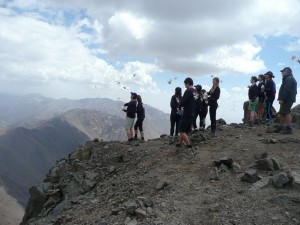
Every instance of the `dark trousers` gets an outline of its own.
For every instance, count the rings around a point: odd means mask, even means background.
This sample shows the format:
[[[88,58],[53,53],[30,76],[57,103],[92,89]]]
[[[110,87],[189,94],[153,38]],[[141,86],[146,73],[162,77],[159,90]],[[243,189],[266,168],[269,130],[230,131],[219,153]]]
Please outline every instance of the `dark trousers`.
[[[272,118],[272,107],[274,100],[275,99],[268,99],[265,101],[266,107],[266,118],[267,120],[271,120]]]
[[[201,120],[200,113],[201,112],[195,112],[195,114],[193,124],[193,128],[196,129],[197,127],[197,123],[196,122],[198,117],[198,115]]]
[[[206,107],[202,109],[201,108],[200,115],[200,128],[205,128],[205,121],[208,111],[207,107]]]
[[[175,135],[178,136],[178,130],[179,124],[181,117],[180,115],[176,114],[172,115],[171,113],[170,119],[171,125],[170,132],[170,136],[173,136],[174,134],[174,126],[175,128]]]
[[[216,129],[216,113],[218,106],[218,104],[211,104],[209,108],[210,117],[211,123],[211,132],[214,133],[215,133]]]

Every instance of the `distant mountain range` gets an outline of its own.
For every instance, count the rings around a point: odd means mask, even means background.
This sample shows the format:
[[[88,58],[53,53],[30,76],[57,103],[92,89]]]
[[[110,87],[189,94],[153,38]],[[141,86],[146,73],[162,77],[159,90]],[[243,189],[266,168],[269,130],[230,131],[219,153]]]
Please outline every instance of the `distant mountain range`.
[[[125,113],[121,111],[121,107],[124,103],[120,101],[115,101],[108,99],[83,99],[79,100],[61,99],[57,100],[34,94],[25,96],[15,96],[0,94],[0,126],[2,129],[2,134],[0,137],[0,178],[9,194],[16,198],[24,207],[29,196],[28,188],[33,185],[39,183],[56,160],[67,156],[69,152],[78,146],[88,140],[96,138],[107,140],[126,140],[126,134],[123,126],[124,122]],[[169,115],[145,104],[146,113],[145,126],[145,132],[146,138],[154,138],[159,136],[160,134],[168,132],[169,126]]]

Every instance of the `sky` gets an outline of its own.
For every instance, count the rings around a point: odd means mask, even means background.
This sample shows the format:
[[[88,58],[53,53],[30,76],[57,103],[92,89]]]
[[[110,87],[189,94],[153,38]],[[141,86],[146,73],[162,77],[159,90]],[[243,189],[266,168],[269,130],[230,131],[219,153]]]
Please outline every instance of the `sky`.
[[[221,96],[217,116],[229,122],[241,122],[243,115],[242,104],[248,99],[247,94],[250,77],[272,71],[275,76],[274,80],[279,90],[281,82],[280,70],[287,66],[291,67],[298,84],[300,75],[300,65],[297,61],[300,57],[300,0],[273,0],[271,5],[270,0],[222,0],[201,1],[195,0],[178,1],[170,0],[151,1],[141,0],[130,0],[126,1],[114,0],[42,0],[0,0],[0,93],[19,94],[39,93],[47,97],[76,99],[85,98],[108,98],[129,102],[130,92],[135,92],[141,95],[144,102],[165,112],[170,112],[170,100],[177,86],[184,89],[183,81],[187,77],[191,77],[195,84],[200,84],[208,90],[211,86],[212,77],[220,77]],[[298,94],[296,104],[300,104],[300,94]],[[279,109],[278,103],[274,102],[275,108]]]

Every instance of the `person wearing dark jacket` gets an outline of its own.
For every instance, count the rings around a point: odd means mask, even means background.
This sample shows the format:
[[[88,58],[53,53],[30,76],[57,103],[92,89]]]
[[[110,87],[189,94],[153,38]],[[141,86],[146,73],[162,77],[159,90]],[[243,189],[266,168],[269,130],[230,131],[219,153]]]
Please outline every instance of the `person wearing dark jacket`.
[[[255,115],[256,106],[257,106],[259,100],[258,96],[259,94],[257,84],[256,86],[257,78],[254,76],[252,76],[250,82],[251,82],[251,86],[249,86],[248,94],[249,102],[248,106],[249,114],[249,125],[252,126],[253,126],[254,119]]]
[[[185,144],[187,148],[189,148],[193,151],[192,146],[190,141],[187,135],[187,133],[191,131],[191,129],[195,114],[195,101],[194,94],[195,96],[195,91],[193,87],[193,80],[189,77],[184,80],[184,82],[186,89],[182,98],[180,102],[179,107],[180,111],[183,107],[183,114],[179,124],[179,131],[180,135],[179,142],[176,146],[180,148],[181,144]]]
[[[174,133],[174,126],[175,128],[175,136],[178,136],[178,130],[179,124],[181,117],[181,115],[178,110],[179,109],[179,105],[182,97],[182,91],[180,87],[176,87],[175,89],[175,93],[171,98],[170,107],[171,107],[170,124],[171,122],[170,135],[171,136],[173,137]],[[174,143],[174,140],[173,141]]]
[[[216,113],[218,106],[218,102],[217,102],[220,97],[220,91],[221,93],[219,86],[219,78],[215,77],[213,79],[213,85],[211,89],[208,93],[209,97],[209,109],[211,124],[211,134],[214,135],[216,131]]]
[[[291,108],[294,102],[296,102],[297,88],[297,83],[294,77],[293,76],[291,68],[287,67],[285,67],[282,71],[281,69],[283,80],[282,78],[282,83],[279,92],[278,99],[280,106],[279,115],[280,113],[280,127],[275,131],[284,134],[291,134],[293,133],[291,125],[292,120],[291,115]]]
[[[201,97],[202,86],[200,85],[196,85],[195,88],[195,90],[197,97],[195,100],[195,114],[193,124],[193,128],[196,129],[197,127],[196,120],[197,122],[197,120],[198,115],[201,121],[201,119],[200,115],[202,103],[201,100],[200,95]],[[200,127],[200,124],[199,125]]]
[[[258,96],[259,100],[257,106],[257,115],[259,119],[263,119],[265,115],[264,103],[265,99],[265,78],[263,74],[260,74],[258,77],[259,84],[257,85],[258,87]]]
[[[265,74],[266,81],[265,86],[265,94],[266,112],[266,120],[265,122],[269,124],[273,123],[272,118],[272,109],[273,103],[275,99],[276,89],[275,89],[276,87],[274,82],[272,78],[274,78],[273,72],[269,71]]]
[[[141,96],[139,95],[137,95],[137,111],[136,109],[137,116],[137,120],[134,126],[135,134],[135,135],[134,139],[136,140],[138,139],[137,135],[138,133],[138,129],[139,129],[141,136],[141,140],[144,141],[144,135],[143,126],[143,122],[145,118],[145,110],[143,105]]]
[[[202,89],[200,97],[201,106],[200,109],[200,127],[201,129],[205,129],[206,123],[206,118],[208,111],[208,95],[205,89]]]
[[[124,112],[126,112],[125,127],[126,132],[128,139],[128,143],[132,141],[133,139],[133,130],[132,130],[134,122],[136,115],[137,103],[136,98],[137,100],[137,94],[132,92],[131,95],[131,101],[128,103],[124,104],[123,109]]]

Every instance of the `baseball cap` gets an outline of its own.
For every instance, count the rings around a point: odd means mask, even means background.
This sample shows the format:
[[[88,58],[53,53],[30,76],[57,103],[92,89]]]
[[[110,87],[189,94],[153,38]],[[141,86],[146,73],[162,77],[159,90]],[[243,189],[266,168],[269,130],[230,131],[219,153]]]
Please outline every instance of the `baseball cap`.
[[[137,98],[137,94],[133,92],[131,92],[131,95],[133,99],[136,99]]]
[[[279,72],[282,72],[287,71],[291,73],[292,71],[290,67],[286,67]]]
[[[273,78],[275,77],[271,71],[269,71],[263,75],[267,76],[265,75],[267,75]]]

